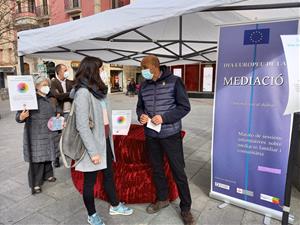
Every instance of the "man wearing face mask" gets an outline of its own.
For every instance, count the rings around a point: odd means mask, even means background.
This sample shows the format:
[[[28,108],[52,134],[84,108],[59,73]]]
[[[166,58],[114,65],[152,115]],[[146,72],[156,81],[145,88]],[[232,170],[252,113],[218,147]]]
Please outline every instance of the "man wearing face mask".
[[[70,92],[74,83],[73,82],[73,81],[66,79],[69,77],[69,73],[67,67],[63,64],[58,64],[55,68],[56,73],[56,77],[51,80],[51,94],[56,100],[59,107],[63,109],[63,115],[66,120],[70,112],[71,108],[72,99],[70,97]],[[60,166],[59,159],[58,157],[55,161],[54,165],[55,167],[59,167]]]
[[[150,204],[147,208],[147,212],[151,214],[159,211],[169,205],[169,200],[168,185],[164,170],[163,158],[165,153],[167,155],[174,178],[179,192],[181,213],[181,217],[185,225],[191,225],[195,223],[191,210],[191,198],[190,191],[186,174],[184,170],[185,166],[181,133],[181,119],[190,112],[190,105],[188,96],[181,78],[175,76],[164,66],[160,67],[160,62],[156,56],[151,55],[144,58],[141,63],[142,71],[142,75],[146,80],[141,84],[136,111],[139,120],[141,124],[145,125],[146,147],[149,153],[149,158],[152,166],[153,178],[156,188],[157,200],[154,204]],[[151,129],[146,126],[150,121],[156,125],[161,125],[161,131],[157,132]]]

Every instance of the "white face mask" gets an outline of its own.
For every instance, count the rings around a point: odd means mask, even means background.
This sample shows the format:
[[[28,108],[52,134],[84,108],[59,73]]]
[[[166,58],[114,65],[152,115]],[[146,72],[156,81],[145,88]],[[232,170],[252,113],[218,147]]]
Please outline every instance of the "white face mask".
[[[69,72],[67,71],[65,72],[64,73],[64,77],[66,80],[69,76]]]
[[[106,74],[105,71],[101,71],[100,74],[100,76],[103,82],[104,82],[106,78]]]
[[[40,92],[46,95],[50,92],[50,87],[48,86],[43,86],[42,88],[41,86]]]

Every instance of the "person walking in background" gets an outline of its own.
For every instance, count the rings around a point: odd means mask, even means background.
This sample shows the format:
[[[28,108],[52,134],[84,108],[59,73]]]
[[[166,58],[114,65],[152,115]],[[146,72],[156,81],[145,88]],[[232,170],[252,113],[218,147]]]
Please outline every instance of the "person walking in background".
[[[56,100],[59,106],[59,107],[63,109],[63,115],[65,119],[66,120],[70,112],[72,100],[70,97],[70,92],[73,86],[74,82],[70,80],[68,80],[69,74],[68,70],[66,66],[62,64],[58,64],[55,68],[56,73],[56,77],[51,80],[51,88],[50,90],[52,95]],[[59,157],[55,160],[54,164],[55,168],[60,166]]]
[[[134,96],[136,92],[136,84],[133,78],[131,78],[130,83],[128,85],[128,93],[130,97],[134,97]]]
[[[32,157],[32,167],[29,168],[28,177],[29,186],[32,188],[32,177],[33,179],[33,188],[35,193],[39,193],[42,191],[41,187],[44,181],[54,182],[56,181],[53,170],[52,163],[58,156],[59,152],[58,146],[60,135],[56,132],[50,131],[47,125],[50,118],[54,116],[60,116],[61,111],[47,96],[50,90],[50,82],[48,78],[40,75],[34,78],[37,94],[38,110],[30,110],[18,111],[16,115],[16,121],[20,123],[25,123],[23,138],[23,149],[24,159],[26,162],[30,162],[29,155],[29,151],[31,151]],[[29,144],[27,137],[28,133],[29,131]]]
[[[104,223],[100,217],[96,212],[94,198],[94,187],[98,172],[103,170],[104,180],[104,188],[110,202],[109,215],[131,215],[133,210],[120,203],[116,195],[116,191],[113,172],[112,163],[115,158],[112,134],[110,127],[111,121],[111,116],[106,95],[107,95],[107,88],[101,79],[100,74],[102,70],[103,64],[99,58],[91,57],[85,57],[82,61],[76,74],[75,83],[75,94],[74,101],[76,120],[76,126],[87,152],[84,157],[74,169],[84,173],[83,200],[88,212],[88,222],[92,225],[104,225]],[[92,122],[93,126],[90,126],[90,113],[93,120]]]
[[[145,126],[146,146],[152,166],[153,176],[157,194],[157,200],[154,204],[150,204],[146,211],[151,214],[159,211],[169,205],[169,199],[168,186],[164,170],[163,159],[166,153],[179,193],[181,213],[182,219],[185,225],[192,225],[196,223],[191,212],[191,195],[186,174],[184,170],[185,166],[181,133],[182,124],[181,119],[190,112],[190,103],[183,83],[180,78],[175,76],[165,67],[160,67],[160,62],[156,56],[151,55],[144,58],[141,63],[143,77],[146,79],[141,85],[136,109],[138,118],[141,124],[145,125],[150,121],[156,125],[161,125],[161,130],[159,133]]]

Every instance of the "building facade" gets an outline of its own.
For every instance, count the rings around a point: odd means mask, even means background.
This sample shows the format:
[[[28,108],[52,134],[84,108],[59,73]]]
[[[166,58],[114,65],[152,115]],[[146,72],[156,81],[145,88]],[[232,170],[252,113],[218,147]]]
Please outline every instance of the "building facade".
[[[13,0],[9,1],[14,5],[9,15],[14,23],[14,30],[11,37],[12,41],[11,43],[5,45],[0,43],[0,88],[7,87],[6,77],[9,75],[20,74],[20,70],[18,66],[18,59],[16,51],[16,32],[19,31],[54,25],[57,24],[79,19],[88,16],[113,8],[121,7],[130,4],[130,0]],[[26,56],[24,57],[25,67],[25,74],[35,74],[46,73],[51,77],[53,76],[54,68],[57,65],[61,63],[66,65],[70,72],[72,80],[79,65],[79,61],[68,61],[37,58],[33,58]],[[141,72],[138,67],[118,65],[105,65],[105,70],[107,78],[105,80],[114,92],[119,91],[126,91],[127,81],[132,78],[136,79],[137,74]]]

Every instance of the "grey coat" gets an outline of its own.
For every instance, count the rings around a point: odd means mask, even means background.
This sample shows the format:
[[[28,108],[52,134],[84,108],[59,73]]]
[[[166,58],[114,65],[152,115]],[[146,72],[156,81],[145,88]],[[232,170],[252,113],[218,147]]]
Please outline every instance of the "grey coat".
[[[21,111],[18,111],[16,115],[16,121],[20,123],[26,122],[25,123],[23,137],[23,150],[24,160],[29,163],[29,152],[27,135],[29,130],[30,137],[32,156],[32,162],[36,162],[54,161],[59,155],[59,150],[58,145],[60,136],[58,132],[54,132],[49,130],[47,124],[50,118],[56,115],[56,110],[51,103],[49,98],[37,95],[38,110],[29,110],[29,117],[24,121],[20,121],[20,117]]]
[[[80,135],[85,147],[87,151],[84,157],[76,167],[75,169],[79,171],[86,172],[96,171],[108,168],[107,167],[106,156],[106,142],[104,125],[103,116],[103,110],[101,105],[101,101],[104,101],[106,105],[109,119],[109,124],[111,124],[111,111],[109,107],[107,99],[100,100],[96,98],[85,88],[79,88],[76,92],[73,104],[75,104],[76,123],[76,127]],[[96,165],[91,162],[91,157],[97,154],[100,154],[101,159],[99,164]],[[89,126],[89,117],[90,107],[92,107],[93,119],[94,127],[91,129]],[[114,158],[115,159],[113,140],[111,129],[109,137]]]

